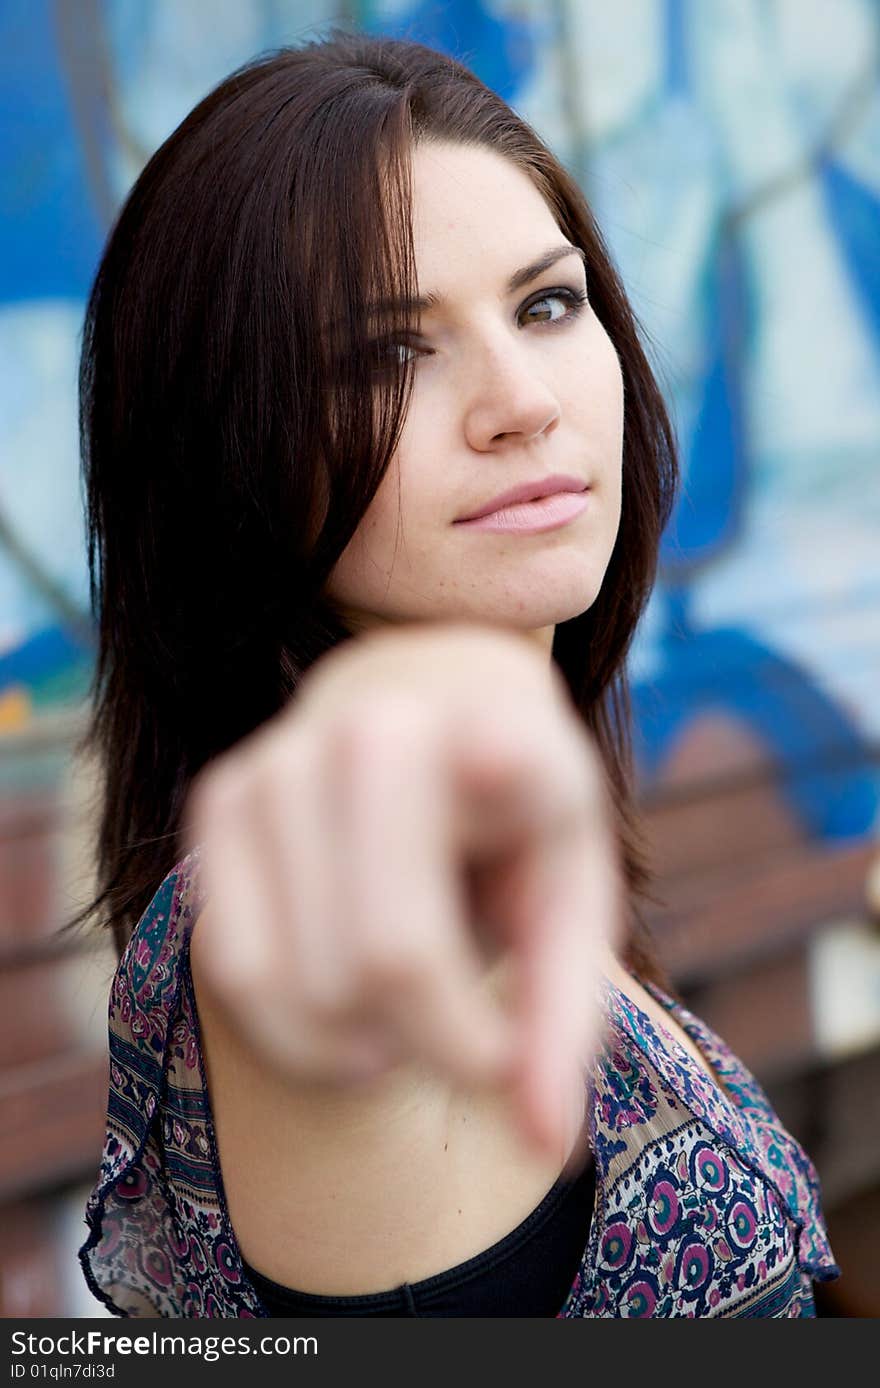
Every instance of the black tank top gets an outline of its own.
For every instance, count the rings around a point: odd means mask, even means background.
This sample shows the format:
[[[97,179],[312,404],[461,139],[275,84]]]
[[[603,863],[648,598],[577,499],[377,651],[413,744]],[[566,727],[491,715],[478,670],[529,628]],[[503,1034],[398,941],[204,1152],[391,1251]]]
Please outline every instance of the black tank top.
[[[592,1157],[576,1178],[563,1174],[532,1213],[509,1234],[484,1251],[446,1271],[413,1284],[406,1283],[388,1292],[353,1296],[326,1296],[300,1292],[274,1283],[244,1262],[245,1270],[271,1317],[377,1316],[382,1317],[555,1317],[566,1300],[587,1244],[595,1192],[595,1170]]]

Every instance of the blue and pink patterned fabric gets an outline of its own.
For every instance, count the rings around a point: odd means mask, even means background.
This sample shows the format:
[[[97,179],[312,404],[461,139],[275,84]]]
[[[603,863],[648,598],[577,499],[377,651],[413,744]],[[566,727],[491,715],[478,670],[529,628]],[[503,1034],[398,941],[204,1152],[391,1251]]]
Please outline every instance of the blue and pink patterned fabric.
[[[710,1029],[657,989],[651,991],[688,1033],[720,1081],[719,1086],[674,1038],[662,1039],[650,1018],[609,982],[605,989],[605,1044],[585,1085],[596,1170],[595,1207],[579,1269],[557,1317],[798,1317],[815,1315],[811,1282],[838,1276],[822,1219],[816,1173],[806,1154],[780,1123],[754,1078]],[[197,847],[169,872],[141,919],[115,972],[109,1006],[110,1080],[106,1138],[99,1178],[85,1211],[90,1234],[79,1255],[90,1289],[115,1315],[135,1317],[260,1317],[269,1314],[247,1277],[225,1202],[189,965],[188,935],[205,901],[199,882]]]

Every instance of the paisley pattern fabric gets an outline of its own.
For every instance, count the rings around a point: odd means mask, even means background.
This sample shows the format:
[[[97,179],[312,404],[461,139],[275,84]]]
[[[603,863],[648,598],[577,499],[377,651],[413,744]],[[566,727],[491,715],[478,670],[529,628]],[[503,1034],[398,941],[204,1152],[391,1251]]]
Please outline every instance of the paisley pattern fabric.
[[[579,1270],[558,1317],[798,1317],[815,1315],[811,1282],[838,1276],[822,1220],[817,1175],[805,1153],[779,1122],[755,1079],[703,1023],[656,988],[650,991],[690,1035],[721,1084],[716,1084],[674,1036],[661,1038],[651,1019],[609,982],[605,985],[606,1043],[586,1084],[596,1173],[595,1209]],[[114,976],[109,1005],[110,1079],[106,1138],[99,1178],[85,1211],[90,1234],[79,1255],[93,1293],[118,1316],[260,1317],[268,1314],[245,1272],[226,1207],[203,1062],[189,961],[189,933],[202,907],[197,847],[167,875],[136,928]]]

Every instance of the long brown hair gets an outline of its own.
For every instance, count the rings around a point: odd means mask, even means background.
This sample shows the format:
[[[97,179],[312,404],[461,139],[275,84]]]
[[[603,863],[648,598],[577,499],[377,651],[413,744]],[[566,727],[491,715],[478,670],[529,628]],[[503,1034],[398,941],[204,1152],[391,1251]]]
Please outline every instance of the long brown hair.
[[[331,570],[362,518],[394,454],[412,388],[407,366],[376,383],[367,304],[377,299],[407,302],[417,294],[411,223],[409,154],[415,141],[431,139],[487,146],[515,162],[532,178],[568,239],[585,251],[591,304],[619,355],[624,381],[623,499],[619,534],[600,593],[588,611],[557,626],[552,655],[600,749],[613,793],[632,914],[629,961],[644,974],[654,969],[641,944],[639,901],[649,882],[632,806],[626,654],[654,580],[659,540],[676,487],[676,444],[621,283],[581,191],[533,130],[465,66],[422,45],[337,30],[322,40],[263,56],[230,75],[193,110],[149,161],[131,191],[108,240],[87,307],[81,362],[81,435],[92,609],[100,631],[89,723],[77,750],[99,761],[102,797],[97,841],[98,895],[70,924],[101,912],[121,948],[161,880],[182,854],[181,816],[190,784],[200,768],[282,708],[313,661],[351,634],[321,595]]]

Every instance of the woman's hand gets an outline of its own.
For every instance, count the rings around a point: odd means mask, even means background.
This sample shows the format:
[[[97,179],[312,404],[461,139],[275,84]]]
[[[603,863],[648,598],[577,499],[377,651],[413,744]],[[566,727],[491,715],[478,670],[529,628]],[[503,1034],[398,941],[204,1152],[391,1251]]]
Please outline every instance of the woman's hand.
[[[617,937],[620,893],[616,849],[600,760],[554,665],[524,638],[493,628],[460,624],[388,628],[349,641],[315,663],[287,708],[201,772],[192,788],[186,816],[189,840],[201,846],[203,882],[209,897],[209,929],[199,941],[199,986],[208,987],[242,1041],[276,1069],[299,1080],[336,1083],[376,1076],[400,1062],[419,1058],[465,1085],[508,1085],[528,1136],[554,1150],[562,1141],[574,1067],[587,1064],[597,1043],[599,1008],[596,986],[602,953]],[[492,988],[496,961],[509,970],[514,992],[501,1003]]]

